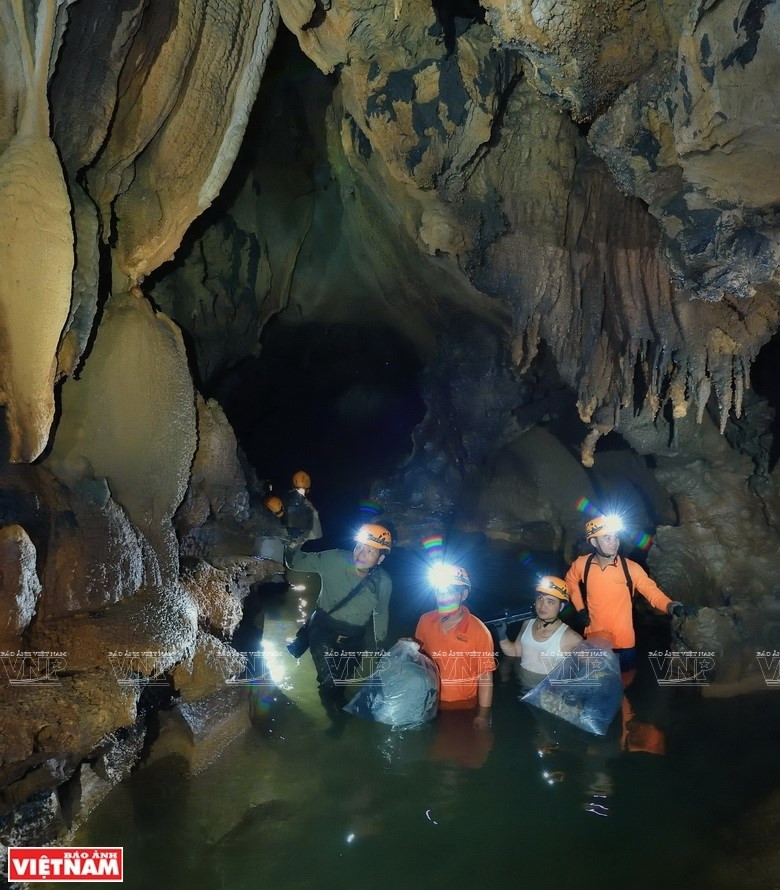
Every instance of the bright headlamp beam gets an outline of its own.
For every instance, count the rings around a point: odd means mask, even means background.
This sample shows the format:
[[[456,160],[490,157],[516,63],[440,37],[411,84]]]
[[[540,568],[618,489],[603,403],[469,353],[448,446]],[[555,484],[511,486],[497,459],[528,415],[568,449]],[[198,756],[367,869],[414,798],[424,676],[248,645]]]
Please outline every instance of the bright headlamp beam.
[[[606,533],[616,534],[623,530],[623,524],[619,515],[612,514],[605,517],[604,525],[604,529]]]
[[[440,591],[445,590],[453,584],[455,580],[455,567],[450,564],[439,562],[431,566],[428,573],[428,579],[431,586]]]

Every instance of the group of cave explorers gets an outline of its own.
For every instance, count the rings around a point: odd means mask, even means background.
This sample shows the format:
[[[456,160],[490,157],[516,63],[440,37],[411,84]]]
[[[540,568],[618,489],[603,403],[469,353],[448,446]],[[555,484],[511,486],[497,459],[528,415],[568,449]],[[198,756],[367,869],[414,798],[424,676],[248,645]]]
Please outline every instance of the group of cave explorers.
[[[505,655],[519,659],[522,685],[531,689],[584,638],[559,617],[568,602],[575,607],[584,636],[607,641],[618,657],[624,687],[630,684],[636,672],[636,655],[632,608],[633,594],[638,593],[658,610],[682,618],[685,614],[684,606],[666,596],[639,564],[620,555],[619,523],[612,516],[598,516],[585,523],[585,538],[592,551],[575,559],[564,578],[546,576],[537,583],[533,618],[524,621],[514,642],[508,639],[506,621],[496,627],[500,647]],[[293,490],[285,500],[270,495],[265,506],[286,523],[290,537],[285,552],[288,568],[318,574],[322,585],[308,628],[308,643],[316,670],[320,697],[330,711],[343,705],[343,688],[335,683],[328,668],[328,657],[363,649],[366,632],[371,630],[377,651],[386,644],[392,581],[381,565],[393,546],[392,530],[378,522],[363,525],[357,533],[353,551],[337,549],[305,553],[299,548],[305,542],[322,536],[318,514],[307,497],[312,479],[302,470],[293,476]],[[472,587],[466,568],[453,566],[447,583],[435,589],[437,608],[420,616],[413,638],[436,665],[440,675],[439,710],[473,711],[473,726],[487,727],[493,698],[493,675],[498,663],[489,629],[464,604]]]

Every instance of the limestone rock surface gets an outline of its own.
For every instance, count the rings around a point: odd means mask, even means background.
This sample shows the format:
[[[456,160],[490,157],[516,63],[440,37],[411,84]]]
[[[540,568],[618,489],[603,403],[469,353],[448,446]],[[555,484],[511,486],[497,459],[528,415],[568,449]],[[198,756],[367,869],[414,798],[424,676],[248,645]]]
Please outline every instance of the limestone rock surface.
[[[229,681],[243,672],[246,665],[246,660],[243,654],[226,645],[212,635],[201,631],[198,635],[194,651],[190,658],[178,664],[172,672],[172,682],[179,693],[183,702],[197,702],[202,701],[219,692],[225,692],[230,688]]]
[[[27,533],[20,525],[0,527],[0,648],[15,648],[19,645],[22,632],[26,629],[35,613],[41,586],[37,573],[35,548]]]
[[[238,582],[230,571],[218,569],[204,560],[189,560],[183,573],[181,583],[188,591],[196,604],[199,624],[224,639],[230,639],[242,617],[242,602],[248,592],[248,586],[242,590]]]
[[[113,299],[105,312],[98,337],[80,379],[68,381],[63,388],[63,413],[50,463],[53,470],[66,479],[83,468],[83,475],[105,478],[113,497],[123,506],[134,525],[141,530],[159,555],[163,578],[168,582],[177,575],[178,549],[171,521],[186,489],[196,442],[194,392],[180,331],[162,314],[154,312],[148,302],[137,294]]]
[[[180,534],[201,525],[208,519],[241,521],[249,518],[250,508],[250,498],[247,481],[240,457],[235,435],[217,400],[211,399],[206,402],[199,394],[196,398],[197,418],[197,445],[191,469],[189,484],[184,498],[176,513],[176,524]]]

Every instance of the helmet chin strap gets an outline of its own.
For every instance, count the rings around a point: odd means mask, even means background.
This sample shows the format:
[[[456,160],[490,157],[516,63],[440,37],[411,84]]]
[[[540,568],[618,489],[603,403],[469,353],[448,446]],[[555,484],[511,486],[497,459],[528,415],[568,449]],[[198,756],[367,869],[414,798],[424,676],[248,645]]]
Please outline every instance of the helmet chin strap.
[[[537,615],[537,620],[539,620],[543,628],[545,628],[557,622],[559,618],[557,614],[554,618],[549,621],[545,621],[538,616]]]
[[[546,621],[537,615],[537,619],[541,624],[544,629],[556,623],[559,619],[560,611],[560,607],[558,612],[552,620]]]

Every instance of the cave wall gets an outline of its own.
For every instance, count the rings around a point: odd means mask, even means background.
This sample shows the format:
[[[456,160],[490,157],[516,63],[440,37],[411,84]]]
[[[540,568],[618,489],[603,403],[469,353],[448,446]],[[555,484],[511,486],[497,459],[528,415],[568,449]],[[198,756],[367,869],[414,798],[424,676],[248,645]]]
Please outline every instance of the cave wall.
[[[3,644],[20,654],[20,670],[27,670],[24,651],[55,652],[68,677],[58,684],[46,675],[37,695],[21,703],[18,686],[0,689],[0,832],[4,843],[26,838],[54,841],[68,829],[78,808],[64,806],[71,795],[88,797],[90,777],[78,765],[86,755],[97,761],[100,744],[124,760],[110,781],[117,781],[137,758],[146,732],[138,708],[145,676],[122,685],[111,654],[128,650],[161,654],[145,671],[162,673],[183,662],[177,681],[182,687],[197,645],[209,646],[209,636],[198,635],[198,622],[210,628],[208,610],[197,607],[198,585],[182,585],[173,516],[188,489],[198,436],[195,389],[181,330],[144,294],[143,280],[178,249],[183,234],[216,197],[238,153],[279,17],[274,2],[194,0],[152,5],[143,0],[15,0],[0,7],[0,207],[5,222],[0,243],[0,377],[3,539],[2,560]],[[49,792],[72,777],[76,787],[60,798]],[[246,571],[233,585],[239,613]],[[131,744],[111,737],[120,728]]]

